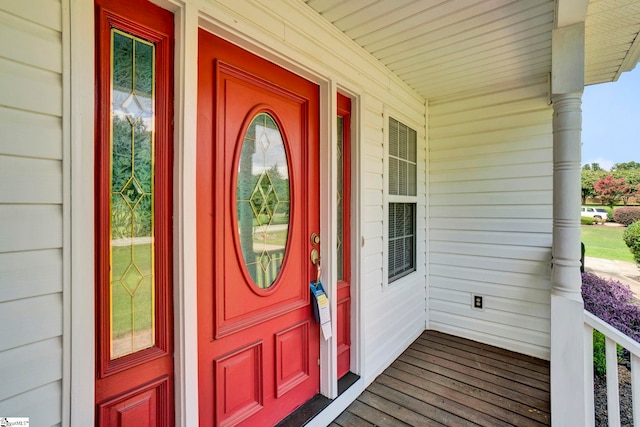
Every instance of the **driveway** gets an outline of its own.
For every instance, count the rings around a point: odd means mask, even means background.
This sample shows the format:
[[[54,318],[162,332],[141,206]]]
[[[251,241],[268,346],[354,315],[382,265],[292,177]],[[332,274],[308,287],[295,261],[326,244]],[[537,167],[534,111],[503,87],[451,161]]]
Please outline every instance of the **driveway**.
[[[628,284],[638,300],[640,298],[640,270],[637,265],[633,263],[614,260],[601,259],[599,258],[585,257],[585,271],[604,278],[617,280],[623,283]]]

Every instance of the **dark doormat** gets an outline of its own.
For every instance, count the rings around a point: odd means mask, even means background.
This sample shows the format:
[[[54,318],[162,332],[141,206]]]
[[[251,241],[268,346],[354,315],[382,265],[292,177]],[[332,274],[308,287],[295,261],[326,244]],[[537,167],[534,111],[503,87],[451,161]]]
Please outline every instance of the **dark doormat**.
[[[276,427],[299,427],[305,425],[330,404],[332,400],[320,394],[317,394],[276,425]],[[338,381],[338,391],[340,395],[356,382],[360,377],[357,375],[349,372]]]

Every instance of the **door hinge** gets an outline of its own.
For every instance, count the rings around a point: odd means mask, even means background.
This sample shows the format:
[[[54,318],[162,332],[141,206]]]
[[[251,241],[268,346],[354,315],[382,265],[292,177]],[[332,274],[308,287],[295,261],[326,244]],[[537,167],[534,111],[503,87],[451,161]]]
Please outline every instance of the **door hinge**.
[[[317,365],[320,366],[320,359],[317,359]]]

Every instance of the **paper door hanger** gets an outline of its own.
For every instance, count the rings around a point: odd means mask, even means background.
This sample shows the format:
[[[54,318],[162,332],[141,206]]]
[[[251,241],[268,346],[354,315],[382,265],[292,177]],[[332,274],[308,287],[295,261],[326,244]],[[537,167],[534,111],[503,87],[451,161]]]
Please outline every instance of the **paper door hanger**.
[[[312,282],[310,283],[310,287],[312,298],[312,307],[316,321],[320,323],[324,339],[327,340],[332,337],[329,300],[321,282]]]

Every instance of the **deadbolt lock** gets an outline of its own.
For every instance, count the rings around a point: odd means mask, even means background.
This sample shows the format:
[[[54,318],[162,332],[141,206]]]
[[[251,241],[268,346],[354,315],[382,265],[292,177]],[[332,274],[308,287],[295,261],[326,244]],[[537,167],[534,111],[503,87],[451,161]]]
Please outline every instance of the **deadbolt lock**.
[[[311,235],[310,240],[311,238],[311,244],[315,246],[319,244],[320,242],[320,236],[315,232],[314,231]]]

